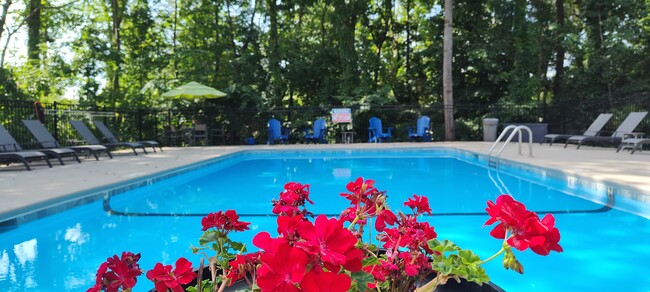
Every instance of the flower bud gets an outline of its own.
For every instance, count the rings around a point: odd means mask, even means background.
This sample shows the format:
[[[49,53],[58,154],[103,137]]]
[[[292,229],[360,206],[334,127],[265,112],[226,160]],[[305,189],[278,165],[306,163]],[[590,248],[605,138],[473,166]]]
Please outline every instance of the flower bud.
[[[522,274],[524,273],[524,269],[522,264],[517,260],[515,258],[514,263],[513,270],[514,270],[519,273]]]

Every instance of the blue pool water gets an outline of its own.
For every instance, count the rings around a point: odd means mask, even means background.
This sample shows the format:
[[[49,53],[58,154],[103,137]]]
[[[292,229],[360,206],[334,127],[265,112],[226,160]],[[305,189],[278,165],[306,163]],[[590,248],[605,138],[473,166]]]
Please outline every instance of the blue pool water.
[[[486,169],[484,161],[472,154],[453,150],[423,149],[363,152],[357,151],[297,151],[253,152],[235,155],[216,163],[111,197],[108,201],[99,201],[22,225],[0,233],[0,291],[84,291],[93,284],[97,267],[109,256],[126,251],[142,253],[140,264],[145,271],[151,269],[156,262],[171,264],[180,256],[186,257],[198,265],[200,256],[191,254],[189,247],[197,244],[201,231],[201,214],[230,209],[245,215],[240,220],[253,222],[249,231],[234,235],[234,239],[250,244],[250,238],[260,231],[275,232],[275,216],[262,216],[271,214],[270,201],[282,191],[284,183],[294,181],[311,185],[311,197],[315,204],[309,209],[316,214],[338,214],[348,202],[338,194],[345,191],[345,184],[359,176],[376,180],[378,189],[387,191],[392,209],[403,209],[402,202],[413,194],[427,195],[435,216],[424,217],[434,226],[439,238],[447,238],[485,258],[499,249],[501,242],[489,236],[490,227],[482,227],[488,216],[483,214],[487,200],[493,200],[502,192],[508,192],[533,211],[555,213],[556,223],[562,235],[561,244],[565,252],[542,257],[528,251],[516,255],[525,268],[525,275],[503,270],[499,258],[487,264],[486,268],[493,281],[508,291],[650,291],[650,220],[618,209],[615,205],[623,199],[607,196],[606,189],[581,187],[572,180],[550,172],[514,167],[502,166],[499,173]],[[135,291],[146,291],[153,286],[144,275],[139,278]]]

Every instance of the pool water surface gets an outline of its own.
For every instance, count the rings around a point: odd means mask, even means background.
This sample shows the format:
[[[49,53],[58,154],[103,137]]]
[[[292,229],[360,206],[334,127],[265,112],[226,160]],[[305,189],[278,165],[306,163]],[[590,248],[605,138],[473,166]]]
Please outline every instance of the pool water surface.
[[[178,257],[187,257],[198,267],[200,256],[191,253],[190,246],[198,244],[202,216],[211,212],[233,209],[241,216],[240,220],[252,222],[250,231],[233,234],[233,239],[244,242],[251,249],[250,239],[260,231],[276,232],[275,217],[271,215],[271,199],[276,198],[286,182],[293,181],[311,185],[311,199],[316,203],[308,209],[317,214],[338,215],[348,204],[339,194],[346,191],[344,185],[358,177],[375,180],[377,189],[387,191],[389,204],[393,209],[407,211],[401,204],[414,194],[427,196],[434,214],[423,218],[433,225],[440,239],[450,239],[463,248],[471,249],[484,259],[500,249],[501,241],[489,236],[490,227],[482,227],[488,217],[485,213],[486,203],[505,191],[541,215],[552,212],[562,236],[560,243],[565,252],[542,257],[528,251],[515,253],[525,269],[524,275],[502,269],[500,257],[485,266],[492,280],[507,291],[650,291],[650,248],[650,220],[615,208],[615,198],[605,190],[575,187],[570,180],[520,168],[488,169],[480,158],[470,153],[448,150],[415,150],[349,151],[261,151],[234,155],[220,162],[54,215],[27,223],[0,233],[0,290],[5,291],[84,291],[94,284],[97,267],[111,255],[129,251],[143,254],[139,264],[146,273],[157,261],[172,265]],[[154,286],[143,276],[139,276],[135,291],[146,291]]]

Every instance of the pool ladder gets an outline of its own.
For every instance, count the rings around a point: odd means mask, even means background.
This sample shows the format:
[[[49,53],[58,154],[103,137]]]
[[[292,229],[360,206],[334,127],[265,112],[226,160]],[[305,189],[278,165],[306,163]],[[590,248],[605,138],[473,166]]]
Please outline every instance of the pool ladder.
[[[530,128],[526,126],[522,125],[508,125],[502,132],[493,144],[488,153],[488,167],[493,167],[497,168],[499,164],[499,159],[501,154],[505,148],[508,143],[513,139],[515,135],[519,134],[518,145],[518,149],[519,155],[522,155],[522,130],[526,130],[528,132],[528,136],[529,150],[528,157],[533,157],[532,150],[532,132]],[[511,128],[512,131],[504,143],[498,151],[493,157],[492,153],[495,148]]]

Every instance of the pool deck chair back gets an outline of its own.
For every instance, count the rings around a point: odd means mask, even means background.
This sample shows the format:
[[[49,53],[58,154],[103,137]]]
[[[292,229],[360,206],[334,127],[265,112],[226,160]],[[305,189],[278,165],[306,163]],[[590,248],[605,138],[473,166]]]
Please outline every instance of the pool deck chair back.
[[[95,145],[99,144],[105,146],[110,149],[123,148],[131,148],[136,156],[137,155],[136,148],[142,149],[145,154],[147,154],[146,150],[143,144],[132,142],[108,143],[101,143],[99,140],[82,121],[70,121],[71,124],[82,138],[90,145]]]
[[[586,131],[581,136],[591,137],[599,135],[602,129],[611,118],[614,115],[610,113],[601,113],[592,123]],[[544,138],[540,143],[541,144],[548,141],[550,146],[555,142],[564,141],[575,135],[565,134],[547,134]]]
[[[93,121],[94,124],[101,133],[107,138],[108,142],[113,143],[121,143],[121,142],[110,130],[103,122],[95,120],[96,121]],[[139,143],[145,146],[146,147],[152,147],[155,153],[156,151],[155,147],[159,147],[160,150],[163,151],[161,146],[160,145],[157,141],[148,140],[146,141],[137,141],[134,143]]]
[[[648,112],[631,112],[610,137],[602,136],[573,136],[567,139],[564,148],[569,144],[578,144],[577,149],[579,149],[581,145],[590,143],[595,144],[599,143],[600,144],[604,143],[609,144],[620,145],[623,139],[630,135],[634,135],[634,130],[643,119],[644,119]]]
[[[107,154],[112,159],[112,155],[107,147],[100,145],[81,145],[62,147],[59,143],[49,132],[41,122],[37,120],[22,120],[23,123],[36,139],[40,145],[40,147],[47,149],[52,148],[68,148],[73,150],[79,153],[83,153],[87,156],[92,154],[96,160],[99,160],[98,154],[103,152]]]

